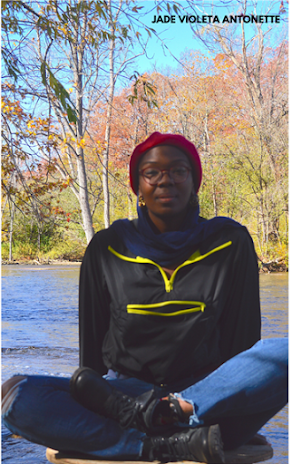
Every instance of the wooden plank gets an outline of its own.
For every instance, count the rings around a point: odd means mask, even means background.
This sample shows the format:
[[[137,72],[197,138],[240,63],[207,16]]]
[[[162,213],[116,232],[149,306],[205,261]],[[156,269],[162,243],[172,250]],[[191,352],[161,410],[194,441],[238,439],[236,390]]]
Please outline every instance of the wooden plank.
[[[273,450],[271,446],[267,445],[245,445],[234,450],[225,452],[226,464],[253,464],[265,461],[273,457]],[[64,453],[48,448],[47,447],[46,456],[48,461],[54,464],[115,464],[119,463],[128,464],[142,464],[144,461],[111,461],[97,460],[93,457],[83,455],[76,453]],[[200,464],[193,461],[182,461],[186,464]]]
[[[47,448],[46,452],[46,456],[49,462],[56,464],[115,464],[119,463],[128,464],[145,464],[145,462],[139,461],[114,461],[96,460],[93,456],[92,458],[87,455],[86,457],[82,458],[80,454],[78,458],[76,452],[75,456],[77,457],[73,457],[74,453],[69,457],[68,453],[64,453],[48,448]],[[192,464],[200,464],[196,463],[192,462]],[[153,462],[158,462],[157,460]]]

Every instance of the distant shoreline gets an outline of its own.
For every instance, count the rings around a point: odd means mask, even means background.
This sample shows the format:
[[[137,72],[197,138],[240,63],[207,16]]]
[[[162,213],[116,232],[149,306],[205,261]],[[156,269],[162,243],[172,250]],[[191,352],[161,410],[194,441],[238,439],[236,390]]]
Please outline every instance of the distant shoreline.
[[[47,266],[62,265],[66,266],[75,265],[81,265],[82,260],[77,260],[72,261],[59,259],[61,260],[16,260],[14,261],[2,260],[1,265],[15,266],[20,265]],[[284,262],[279,263],[275,261],[267,263],[260,263],[259,269],[259,273],[279,273],[288,272],[288,268]]]
[[[39,261],[35,260],[16,260],[14,261],[2,260],[1,265],[7,265],[11,266],[22,265],[44,266],[65,265],[81,265],[82,260],[76,261],[63,260],[59,259],[61,260],[43,260]]]

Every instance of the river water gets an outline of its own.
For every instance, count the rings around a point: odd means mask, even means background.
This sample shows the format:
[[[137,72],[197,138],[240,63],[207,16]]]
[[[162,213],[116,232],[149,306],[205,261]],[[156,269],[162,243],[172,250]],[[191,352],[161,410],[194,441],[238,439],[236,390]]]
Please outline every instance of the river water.
[[[2,382],[15,373],[28,374],[38,374],[69,377],[78,366],[78,287],[79,265],[66,266],[2,266]],[[288,274],[261,274],[260,279],[262,314],[262,338],[279,337],[287,337],[288,325]],[[46,464],[45,448],[31,443],[21,438],[13,438],[5,426],[2,426],[2,462],[9,464]],[[286,407],[265,426],[261,431],[273,445],[274,457],[268,462],[272,464],[288,464],[288,412]]]

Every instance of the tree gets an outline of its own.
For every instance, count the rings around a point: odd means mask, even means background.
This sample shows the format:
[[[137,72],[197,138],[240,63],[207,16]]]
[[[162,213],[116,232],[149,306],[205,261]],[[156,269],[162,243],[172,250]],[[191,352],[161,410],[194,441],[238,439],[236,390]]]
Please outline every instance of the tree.
[[[165,132],[177,132],[183,134],[195,143],[201,155],[204,173],[203,182],[200,192],[200,201],[203,215],[208,217],[219,215],[228,215],[249,226],[252,233],[256,237],[261,256],[267,253],[266,244],[275,236],[278,244],[282,242],[283,232],[282,216],[286,215],[285,196],[279,193],[286,191],[287,171],[286,118],[278,118],[277,133],[280,140],[276,142],[276,130],[273,136],[273,143],[281,147],[281,157],[276,162],[281,184],[276,183],[271,167],[267,150],[260,150],[260,140],[245,90],[243,76],[230,60],[222,53],[208,59],[199,53],[191,52],[184,57],[182,70],[175,75],[165,76],[155,72],[147,77],[147,81],[157,88],[157,106],[148,108],[144,101],[137,103],[131,108],[125,102],[125,97],[130,91],[124,90],[114,101],[112,143],[111,157],[115,166],[126,167],[128,157],[132,150],[132,142],[141,141],[154,130]],[[280,61],[278,49],[269,49],[266,54],[261,76],[261,86],[269,93],[271,76],[275,76],[274,69],[277,68],[277,77],[274,83],[274,101],[284,102],[286,97],[286,54],[281,55]],[[104,109],[99,108],[97,119],[101,122]],[[95,130],[97,139],[99,134],[102,128]],[[282,51],[285,44],[279,44]],[[275,104],[280,111],[281,105]]]
[[[126,179],[129,157],[135,145],[143,140],[153,131],[181,133],[195,143],[201,155],[205,175],[200,193],[202,213],[208,217],[215,215],[229,215],[248,224],[257,239],[262,255],[266,254],[268,244],[286,242],[283,238],[283,224],[287,219],[287,45],[283,35],[277,43],[267,37],[273,33],[261,24],[255,25],[254,34],[250,35],[245,23],[208,25],[203,30],[194,30],[208,47],[217,52],[208,56],[195,52],[187,53],[181,58],[182,66],[174,73],[161,74],[156,71],[140,76],[130,65],[136,62],[132,44],[141,40],[138,3],[112,0],[105,6],[101,2],[49,1],[37,10],[34,3],[26,2],[27,12],[20,38],[26,49],[19,44],[14,51],[9,41],[11,56],[19,57],[25,73],[18,75],[14,91],[4,84],[4,107],[9,99],[10,114],[15,116],[9,122],[10,136],[5,139],[12,156],[4,157],[4,184],[9,186],[9,201],[4,197],[13,224],[13,209],[17,202],[18,190],[30,192],[35,195],[28,204],[37,224],[38,208],[33,208],[39,185],[38,206],[46,201],[45,184],[56,183],[55,191],[66,187],[66,201],[70,201],[71,225],[75,221],[82,225],[87,241],[92,237],[94,227],[108,226],[111,219],[124,215],[122,204],[128,203],[128,216],[133,215],[133,199]],[[237,4],[247,9],[236,13],[247,13],[248,3],[243,1]],[[171,7],[167,2],[159,2],[156,8]],[[13,16],[5,22],[13,30]],[[123,186],[127,195],[119,194],[119,186]],[[70,107],[75,112],[76,120],[71,119]],[[22,122],[15,115],[22,110]],[[34,164],[41,164],[40,170],[30,167]],[[192,12],[193,2],[188,5],[188,13]],[[117,83],[122,89],[116,94]],[[16,182],[14,171],[19,173]]]
[[[70,186],[80,205],[82,217],[82,225],[88,242],[93,234],[92,213],[100,196],[96,197],[89,192],[87,183],[88,175],[84,152],[85,136],[93,109],[99,100],[107,99],[107,122],[103,160],[103,178],[105,210],[105,225],[109,226],[109,199],[107,183],[112,104],[115,86],[118,76],[126,77],[126,66],[136,57],[131,49],[134,35],[142,45],[141,54],[144,50],[141,34],[137,29],[143,25],[136,17],[141,7],[133,1],[106,2],[98,1],[84,2],[80,0],[53,1],[49,0],[46,4],[37,8],[33,2],[10,2],[12,13],[4,7],[4,27],[7,32],[14,27],[13,31],[18,38],[18,44],[13,48],[8,37],[4,47],[6,51],[8,75],[23,81],[28,74],[30,78],[25,81],[27,92],[37,97],[44,111],[48,112],[50,119],[56,126],[51,130],[62,145],[63,153],[56,144],[53,148],[55,154],[56,166],[61,176]],[[21,59],[16,58],[17,65],[14,70],[12,63],[17,54]],[[43,153],[44,159],[49,160],[47,154]],[[145,27],[146,31],[151,34],[150,28]],[[25,72],[20,74],[18,66]],[[22,15],[25,9],[26,14],[25,19]]]
[[[107,87],[107,74],[101,70],[108,53],[108,43],[114,44],[115,38],[108,29],[111,17],[107,8],[100,2],[55,2],[49,1],[45,6],[41,7],[39,12],[28,10],[29,21],[25,24],[34,30],[26,52],[27,61],[25,74],[29,73],[29,79],[24,84],[31,94],[38,96],[39,100],[51,115],[50,122],[55,118],[55,127],[50,127],[48,136],[60,141],[59,146],[55,144],[51,147],[55,154],[56,166],[62,178],[68,182],[80,205],[82,217],[82,225],[88,242],[94,234],[92,223],[91,207],[94,207],[94,199],[90,202],[87,184],[87,177],[84,153],[85,135],[92,110],[97,102],[106,91]],[[70,86],[77,117],[75,122],[68,108],[64,111],[69,92],[64,90],[64,86],[58,87],[58,77],[65,85]],[[121,41],[127,39],[127,29],[116,22],[114,34],[120,34]],[[48,32],[39,21],[39,17],[46,18],[47,24],[53,25],[58,34]],[[40,142],[36,140],[43,159],[49,162],[51,155],[43,150]],[[40,83],[40,69],[43,77]],[[46,85],[44,93],[42,85]],[[112,21],[118,21],[116,16]]]
[[[35,151],[37,146],[41,146],[41,149],[49,155],[52,147],[52,140],[47,137],[47,132],[50,125],[48,119],[34,118],[32,114],[25,112],[24,108],[25,93],[23,89],[17,87],[13,84],[3,84],[2,109],[2,181],[3,201],[2,206],[3,230],[8,233],[9,247],[9,260],[12,261],[12,247],[15,231],[14,224],[20,213],[31,224],[36,224],[37,232],[38,249],[40,252],[41,235],[48,225],[52,223],[52,229],[56,224],[56,218],[65,214],[63,209],[54,210],[53,203],[57,194],[65,186],[55,177],[56,171],[53,157],[48,163],[36,155]]]
[[[266,11],[259,11],[260,3],[243,0],[236,4],[237,11],[229,11],[240,19],[251,14],[263,14],[268,15],[276,12],[281,15],[281,24],[265,24],[258,22],[250,24],[243,21],[235,23],[230,23],[207,25],[204,29],[198,26],[192,27],[195,33],[208,49],[221,54],[222,62],[228,65],[226,69],[233,68],[233,79],[242,84],[242,107],[250,127],[249,134],[237,131],[242,143],[235,149],[226,143],[226,150],[232,154],[234,169],[240,169],[250,185],[257,202],[256,208],[259,223],[258,238],[262,248],[271,236],[278,236],[280,216],[287,211],[287,190],[285,169],[287,164],[287,78],[286,12],[283,2],[262,2],[262,6]],[[275,192],[279,192],[279,200],[282,196],[282,207],[275,209]],[[194,7],[188,2],[189,9]]]

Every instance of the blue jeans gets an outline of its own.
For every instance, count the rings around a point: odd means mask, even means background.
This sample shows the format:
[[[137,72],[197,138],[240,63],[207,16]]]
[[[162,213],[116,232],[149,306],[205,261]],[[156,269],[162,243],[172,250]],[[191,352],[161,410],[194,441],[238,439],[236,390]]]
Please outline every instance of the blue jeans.
[[[192,403],[194,407],[194,413],[190,418],[190,427],[219,423],[225,448],[234,448],[247,442],[271,417],[284,407],[287,401],[287,374],[288,340],[277,338],[261,340],[250,349],[235,356],[210,374],[199,380],[190,379],[165,387],[154,387],[157,397],[162,397],[170,392],[180,394],[182,398]],[[134,429],[123,430],[115,421],[98,415],[84,408],[71,397],[69,390],[69,379],[43,376],[29,376],[18,387],[14,399],[3,415],[5,425],[14,433],[39,444],[63,451],[74,451],[90,454],[100,459],[140,459],[145,434]],[[133,378],[108,380],[118,389],[131,396],[137,396],[153,388],[153,385]]]

